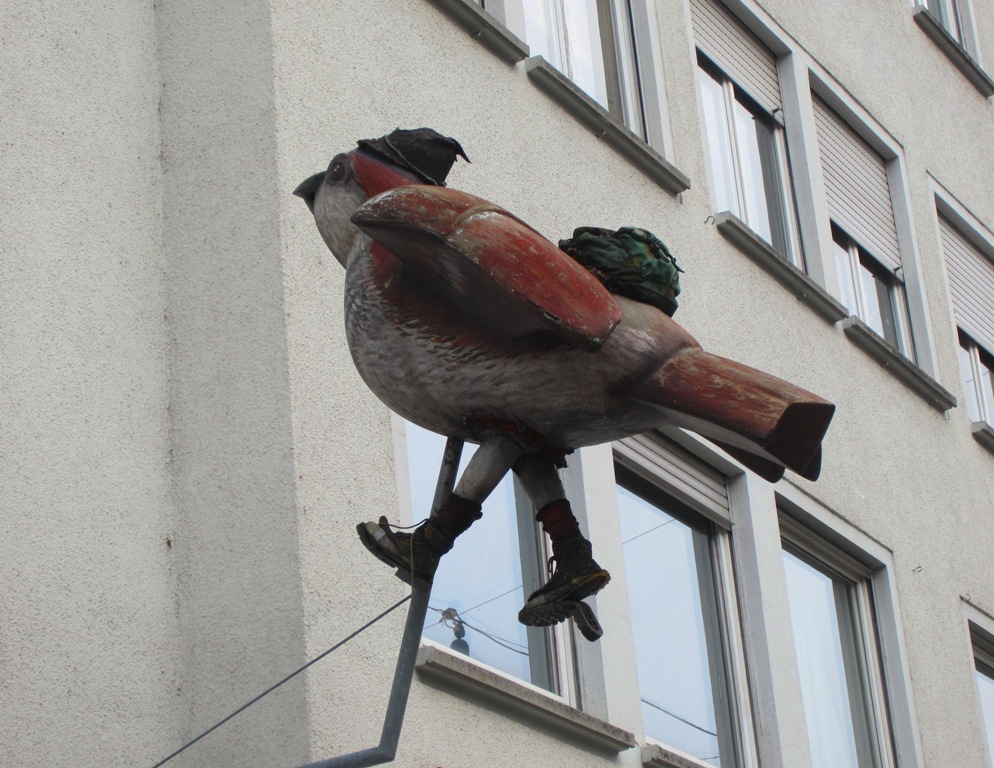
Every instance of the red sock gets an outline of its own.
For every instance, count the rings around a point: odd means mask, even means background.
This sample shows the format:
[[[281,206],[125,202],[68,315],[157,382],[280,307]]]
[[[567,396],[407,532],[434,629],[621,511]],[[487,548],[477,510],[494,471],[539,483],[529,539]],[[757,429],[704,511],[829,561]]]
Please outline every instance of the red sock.
[[[571,509],[570,502],[566,499],[560,499],[548,503],[539,510],[536,516],[541,523],[544,531],[553,539],[582,537],[578,523]]]
[[[474,522],[482,517],[481,504],[459,497],[453,493],[441,506],[433,521],[435,526],[450,538],[454,539],[470,527]]]

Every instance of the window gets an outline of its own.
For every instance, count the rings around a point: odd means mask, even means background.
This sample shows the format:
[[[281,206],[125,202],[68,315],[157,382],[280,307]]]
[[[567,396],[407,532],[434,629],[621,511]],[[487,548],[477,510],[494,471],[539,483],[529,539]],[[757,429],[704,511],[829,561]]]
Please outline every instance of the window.
[[[968,238],[964,233],[966,228],[955,225],[949,217],[939,215],[939,227],[954,313],[958,329],[960,367],[969,418],[974,422],[994,423],[994,396],[991,373],[994,368],[994,303],[994,262],[975,242],[984,242],[980,237]]]
[[[987,749],[988,765],[994,768],[994,638],[987,634],[971,623],[971,637],[973,641],[975,672],[975,679],[979,695],[981,715]]]
[[[967,47],[964,23],[961,12],[961,0],[920,0],[920,5],[926,7],[939,23],[960,45]]]
[[[814,113],[829,216],[831,221],[840,300],[851,313],[911,360],[915,358],[911,340],[901,255],[886,163],[883,157],[821,98],[813,94]]]
[[[529,45],[532,54],[542,56],[608,112],[618,122],[650,144],[658,143],[650,114],[646,115],[643,85],[645,73],[641,59],[648,58],[647,52],[639,49],[647,47],[648,41],[641,37],[640,28],[633,20],[633,3],[622,0],[487,0],[482,5]]]
[[[573,696],[569,679],[573,665],[566,663],[566,632],[522,626],[516,616],[526,597],[544,581],[547,558],[544,539],[534,519],[534,511],[523,490],[509,474],[485,502],[482,519],[460,537],[454,549],[441,560],[434,582],[423,636],[513,676],[569,699]],[[414,523],[428,516],[446,439],[406,422],[407,459]],[[476,448],[467,444],[462,454],[463,467]],[[483,560],[487,568],[478,567]]]
[[[994,381],[991,376],[994,369],[994,357],[961,330],[959,330],[959,360],[968,415],[972,422],[984,422],[994,425]]]
[[[697,48],[697,81],[702,107],[715,203],[718,211],[732,213],[788,260],[798,263],[800,250],[796,243],[793,207],[789,181],[786,143],[781,125],[774,116],[783,111],[775,55],[716,0],[694,0],[691,4],[692,20]]]
[[[677,749],[711,765],[727,768],[741,764],[738,727],[731,682],[726,618],[719,571],[730,562],[728,535],[622,464],[616,466],[617,496],[644,732],[647,738]]]
[[[715,203],[718,210],[731,212],[783,255],[789,257],[799,250],[793,245],[791,219],[788,209],[788,187],[781,169],[786,167],[786,155],[782,129],[768,114],[705,56],[699,53],[697,76],[705,123],[708,154],[710,159]]]
[[[853,240],[838,226],[832,225],[833,244],[840,285],[840,300],[846,308],[860,318],[874,331],[901,352],[908,354],[904,341],[905,335],[902,329],[907,325],[906,302],[902,285],[895,274],[886,268]]]
[[[861,564],[812,535],[788,518],[782,518],[783,559],[805,716],[813,768],[880,768],[893,765],[874,621],[873,597],[868,572]]]

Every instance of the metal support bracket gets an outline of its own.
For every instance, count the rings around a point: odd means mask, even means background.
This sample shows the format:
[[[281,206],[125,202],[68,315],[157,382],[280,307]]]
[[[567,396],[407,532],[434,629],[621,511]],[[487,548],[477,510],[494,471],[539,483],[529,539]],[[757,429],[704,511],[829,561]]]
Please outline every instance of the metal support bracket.
[[[432,586],[414,584],[405,627],[400,647],[380,740],[378,746],[308,764],[300,768],[363,768],[394,761],[402,727]],[[443,456],[430,516],[435,518],[439,508],[453,489],[464,442],[455,438],[448,438]]]

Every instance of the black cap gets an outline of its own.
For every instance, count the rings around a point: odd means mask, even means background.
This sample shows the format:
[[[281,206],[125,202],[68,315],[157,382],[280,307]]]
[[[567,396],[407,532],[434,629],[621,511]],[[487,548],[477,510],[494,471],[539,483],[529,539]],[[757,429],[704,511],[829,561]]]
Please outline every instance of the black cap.
[[[470,162],[458,141],[429,128],[423,128],[407,130],[398,128],[389,134],[380,138],[357,141],[359,148],[380,156],[414,173],[423,180],[431,184],[444,185],[444,181],[458,155]]]

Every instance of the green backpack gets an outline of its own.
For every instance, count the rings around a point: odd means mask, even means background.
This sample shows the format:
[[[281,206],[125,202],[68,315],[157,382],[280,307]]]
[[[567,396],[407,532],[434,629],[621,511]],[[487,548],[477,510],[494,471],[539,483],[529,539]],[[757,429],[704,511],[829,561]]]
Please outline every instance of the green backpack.
[[[629,227],[614,230],[592,227],[581,227],[574,230],[573,238],[559,241],[559,247],[592,273],[613,293],[655,306],[671,317],[678,307],[676,299],[680,292],[679,274],[682,270],[664,243],[647,230]]]

